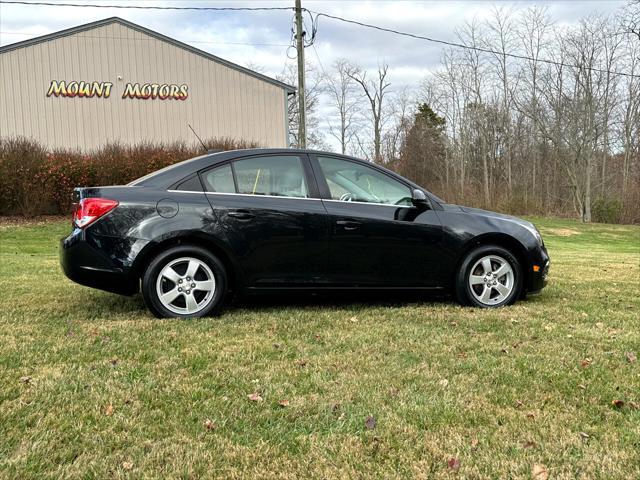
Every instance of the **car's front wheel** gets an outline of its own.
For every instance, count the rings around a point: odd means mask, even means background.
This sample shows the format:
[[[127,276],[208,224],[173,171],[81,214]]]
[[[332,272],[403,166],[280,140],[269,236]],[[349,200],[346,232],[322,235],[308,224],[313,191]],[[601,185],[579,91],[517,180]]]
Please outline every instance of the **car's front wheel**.
[[[467,255],[461,265],[456,278],[456,295],[459,302],[463,304],[486,308],[503,306],[511,304],[519,297],[522,289],[522,270],[520,264],[511,252],[502,247],[494,245],[488,245],[476,248]]]
[[[219,311],[225,296],[227,285],[227,276],[223,265],[218,258],[205,249],[195,246],[177,246],[169,249],[156,256],[145,271],[142,281],[142,292],[145,303],[151,312],[158,317],[201,317],[214,315]]]

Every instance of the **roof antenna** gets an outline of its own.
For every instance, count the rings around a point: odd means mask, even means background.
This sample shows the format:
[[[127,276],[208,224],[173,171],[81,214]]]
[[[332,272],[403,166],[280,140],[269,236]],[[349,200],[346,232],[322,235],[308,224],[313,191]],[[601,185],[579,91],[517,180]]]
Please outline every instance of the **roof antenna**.
[[[209,153],[209,151],[206,146],[204,142],[202,140],[197,134],[190,124],[188,124],[188,126],[196,137],[202,146],[206,153]]]

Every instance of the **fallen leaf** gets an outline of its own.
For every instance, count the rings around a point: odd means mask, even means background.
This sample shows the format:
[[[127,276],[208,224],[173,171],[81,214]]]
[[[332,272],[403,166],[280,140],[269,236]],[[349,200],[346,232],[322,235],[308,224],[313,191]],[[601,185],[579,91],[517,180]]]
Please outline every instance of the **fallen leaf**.
[[[307,361],[303,359],[301,359],[296,361],[296,365],[300,367],[305,367],[307,365]]]
[[[217,426],[212,420],[208,419],[204,421],[203,425],[206,430],[213,430],[217,428]]]
[[[586,358],[581,361],[581,366],[583,369],[588,367],[591,365],[592,361],[590,358]]]
[[[459,358],[467,358],[467,353],[463,351],[461,352],[459,352],[458,355]]]
[[[290,404],[289,400],[283,399],[284,400],[280,400],[278,403],[279,406],[285,408],[283,407],[288,407]]]
[[[545,466],[541,464],[534,464],[532,468],[532,476],[534,480],[547,480],[548,478],[548,472]]]
[[[365,427],[370,430],[374,429],[375,428],[377,423],[374,417],[370,415],[370,416],[367,417],[365,421]]]
[[[113,405],[111,404],[109,404],[104,407],[104,415],[109,416],[113,415],[114,409]]]
[[[633,401],[630,401],[629,404],[630,408],[636,410],[640,409],[640,405],[637,403]]]
[[[262,402],[263,400],[263,399],[260,394],[256,393],[254,393],[247,395],[248,399],[255,402]]]
[[[133,467],[133,463],[128,461],[126,461],[122,463],[122,466],[124,470],[131,470]]]
[[[520,408],[525,404],[520,400],[516,400],[515,404],[516,406],[516,408]]]
[[[334,403],[333,405],[332,403],[331,410],[334,415],[335,414],[340,410],[340,403]]]
[[[589,434],[588,434],[585,432],[579,432],[579,434],[584,440],[585,438],[585,440],[590,438]]]
[[[399,394],[399,389],[396,387],[392,387],[391,389],[390,387],[389,394],[390,396],[395,397]]]
[[[448,379],[443,379],[439,381],[439,385],[444,388],[446,388],[447,387],[449,383]]]
[[[350,319],[351,322],[356,323],[358,320],[359,319],[355,316],[352,316]]]
[[[448,468],[452,470],[457,472],[459,470],[460,466],[460,461],[458,458],[452,457],[447,462]]]
[[[612,405],[617,408],[621,408],[623,407],[625,403],[623,400],[619,399],[616,399],[612,401]]]
[[[22,383],[29,384],[31,382],[32,378],[31,376],[23,376],[19,378]]]
[[[636,362],[637,360],[637,358],[634,352],[626,352],[626,358],[628,362],[632,364]]]
[[[587,387],[585,386],[587,385],[581,384],[580,383],[579,388],[580,388],[584,390],[586,390]]]
[[[477,449],[479,442],[478,438],[476,438],[474,437],[471,441],[471,447],[473,450]]]
[[[532,412],[526,414],[527,418],[532,420],[536,418],[535,417],[534,413],[530,413]]]
[[[527,441],[522,444],[522,448],[525,449],[535,448],[536,447],[536,443],[533,441]]]
[[[281,347],[281,345],[277,343],[274,343],[273,346],[276,350],[279,350]]]

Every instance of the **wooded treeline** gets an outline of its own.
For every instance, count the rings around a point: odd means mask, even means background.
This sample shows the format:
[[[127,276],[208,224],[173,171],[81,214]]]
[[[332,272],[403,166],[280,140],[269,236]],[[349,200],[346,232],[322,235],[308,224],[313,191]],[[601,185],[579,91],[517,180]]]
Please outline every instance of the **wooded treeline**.
[[[533,7],[516,12],[497,6],[487,20],[469,22],[457,32],[459,42],[485,51],[450,47],[443,51],[439,68],[414,88],[394,88],[387,64],[381,64],[376,71],[366,71],[348,60],[341,60],[325,70],[310,67],[308,75],[307,110],[311,147],[327,148],[322,132],[343,152],[367,158],[404,174],[448,201],[521,214],[574,215],[585,221],[640,222],[640,42],[638,2],[632,2],[615,16],[588,16],[571,26],[554,24],[545,8]],[[295,130],[297,113],[293,104],[290,115]],[[510,53],[529,58],[511,58]]]

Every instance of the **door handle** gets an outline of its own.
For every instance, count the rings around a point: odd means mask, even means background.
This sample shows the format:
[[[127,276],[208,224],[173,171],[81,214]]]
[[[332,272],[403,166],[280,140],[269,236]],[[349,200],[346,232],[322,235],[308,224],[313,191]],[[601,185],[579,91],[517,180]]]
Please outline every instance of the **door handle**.
[[[254,218],[255,215],[250,212],[247,210],[232,210],[228,212],[228,216],[235,218],[239,220],[248,220]]]
[[[337,225],[343,227],[345,231],[346,230],[350,231],[355,230],[360,226],[360,222],[349,220],[338,220],[336,223]]]

